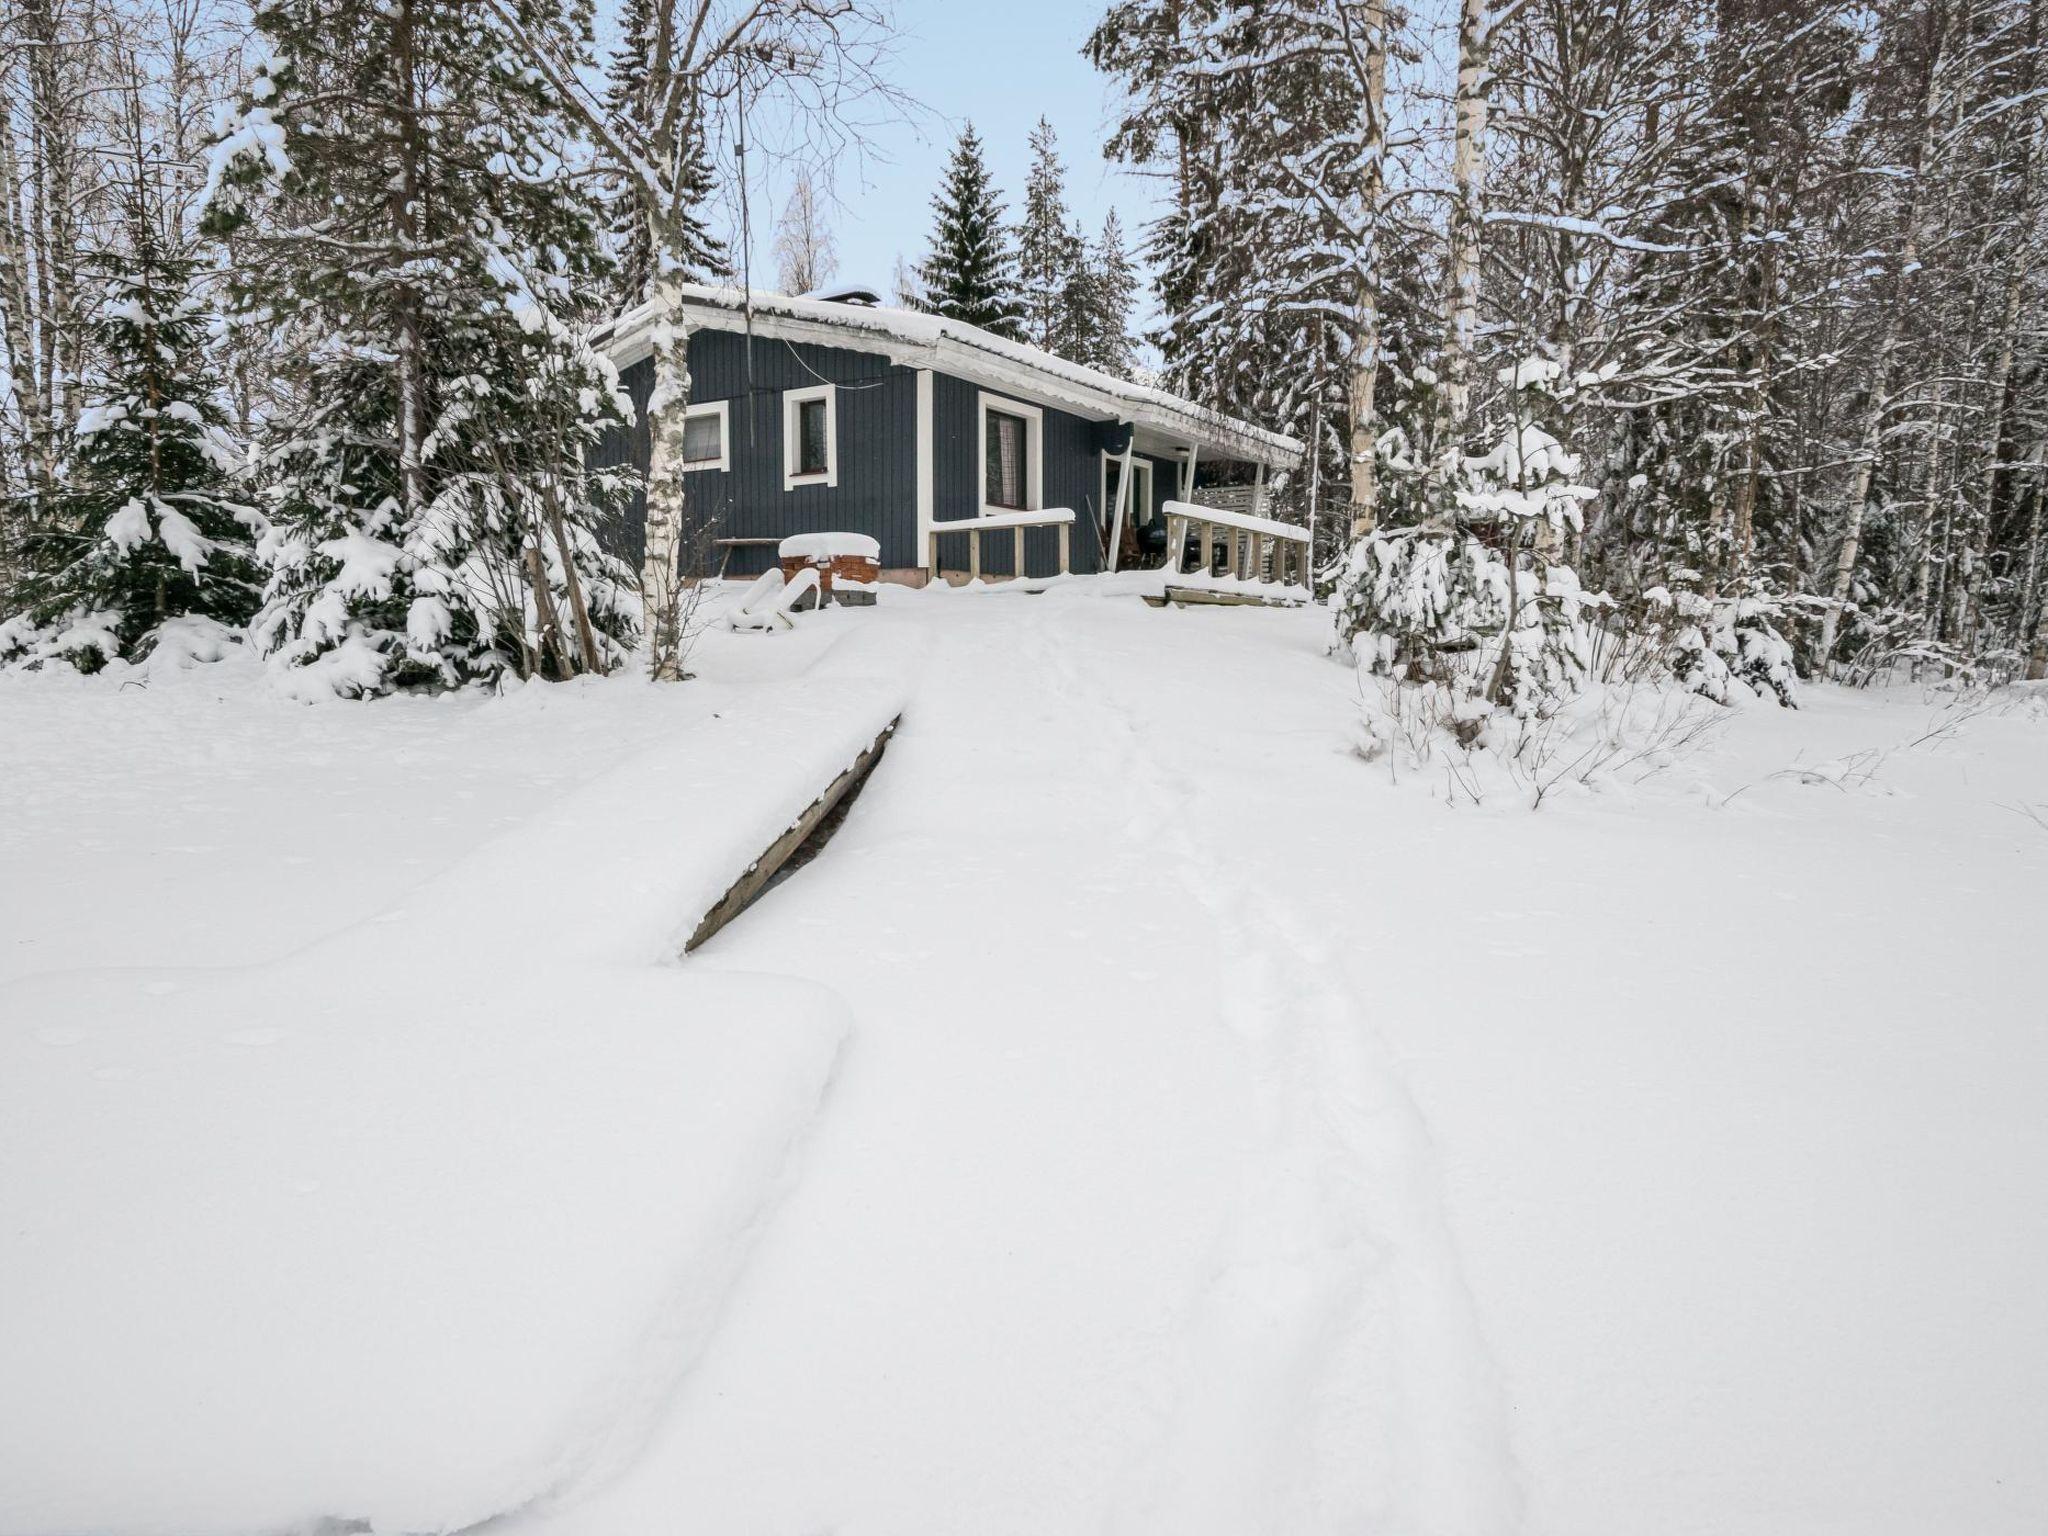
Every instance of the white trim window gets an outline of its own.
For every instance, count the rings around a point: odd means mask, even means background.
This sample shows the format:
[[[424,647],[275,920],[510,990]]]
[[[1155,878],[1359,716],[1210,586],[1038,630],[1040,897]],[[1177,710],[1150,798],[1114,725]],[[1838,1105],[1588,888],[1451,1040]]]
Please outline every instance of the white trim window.
[[[683,444],[683,468],[687,471],[730,471],[730,444],[728,402],[719,401],[692,405],[686,408]]]
[[[827,384],[783,392],[783,457],[785,490],[812,485],[837,486],[836,424],[836,389]]]
[[[1043,412],[1040,408],[981,391],[979,395],[977,461],[981,480],[981,512],[983,516],[1042,509]]]
[[[1140,525],[1150,524],[1154,509],[1154,475],[1152,462],[1134,455],[1132,461],[1132,499],[1127,509],[1128,520]],[[1115,484],[1122,467],[1122,454],[1103,451],[1101,455],[1100,489],[1103,524],[1106,530],[1113,522],[1115,513]]]

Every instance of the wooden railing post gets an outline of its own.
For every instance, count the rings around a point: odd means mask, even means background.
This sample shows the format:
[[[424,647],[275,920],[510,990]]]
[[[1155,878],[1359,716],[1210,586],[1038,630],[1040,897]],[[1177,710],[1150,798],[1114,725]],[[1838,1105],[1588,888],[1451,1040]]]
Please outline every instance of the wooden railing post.
[[[969,530],[970,558],[970,581],[979,581],[982,571],[981,532],[978,528]]]
[[[1013,570],[1012,574],[1014,579],[1022,579],[1026,576],[1025,561],[1025,529],[1021,526],[1014,528],[1013,561]]]
[[[1201,524],[1202,532],[1201,546],[1202,550],[1202,575],[1211,577],[1215,572],[1214,523],[1205,519]]]
[[[1070,573],[1071,559],[1071,524],[1061,523],[1058,527],[1058,548],[1059,574],[1065,575]]]
[[[938,532],[934,530],[929,533],[928,546],[928,573],[930,581],[937,581],[941,575]]]

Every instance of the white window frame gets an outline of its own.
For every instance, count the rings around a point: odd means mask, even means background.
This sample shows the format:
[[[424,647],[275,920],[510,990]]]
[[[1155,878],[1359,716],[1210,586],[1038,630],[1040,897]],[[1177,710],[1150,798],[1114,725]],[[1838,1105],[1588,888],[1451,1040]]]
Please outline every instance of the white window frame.
[[[709,471],[730,472],[730,459],[729,402],[719,401],[687,406],[685,413],[685,423],[702,417],[715,415],[719,425],[719,449],[715,458],[696,460],[685,459],[683,468],[686,472]]]
[[[983,391],[978,394],[976,473],[977,499],[982,516],[1010,515],[1020,509],[1001,507],[987,502],[987,420],[991,410],[1022,418],[1026,424],[1026,511],[1043,510],[1043,413],[1041,408]]]
[[[1136,524],[1149,524],[1153,510],[1153,496],[1155,488],[1154,467],[1151,461],[1133,453],[1131,464],[1134,493],[1129,515]],[[1108,474],[1111,464],[1121,464],[1123,455],[1105,450],[1100,453],[1101,462],[1098,491],[1105,527],[1113,520],[1115,511],[1108,488]],[[1141,505],[1136,498],[1136,489],[1141,483],[1143,487],[1145,500]]]
[[[837,486],[837,465],[836,388],[831,383],[783,392],[783,478],[785,491],[805,486]],[[826,440],[826,468],[823,473],[797,474],[796,467],[800,461],[800,408],[803,403],[820,400],[825,403]]]

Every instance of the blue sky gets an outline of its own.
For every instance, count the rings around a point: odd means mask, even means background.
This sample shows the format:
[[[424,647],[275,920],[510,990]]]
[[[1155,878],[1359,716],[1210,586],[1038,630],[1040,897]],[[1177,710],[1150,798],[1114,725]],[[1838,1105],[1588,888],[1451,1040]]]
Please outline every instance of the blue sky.
[[[925,253],[931,226],[930,201],[960,126],[971,118],[982,138],[1010,216],[1017,215],[1028,158],[1027,137],[1041,114],[1052,122],[1067,169],[1069,206],[1093,233],[1114,203],[1132,244],[1152,212],[1153,184],[1103,160],[1101,146],[1114,101],[1105,81],[1078,51],[1106,7],[1101,0],[1027,0],[1019,5],[967,0],[900,0],[894,9],[903,34],[890,75],[924,110],[914,122],[889,124],[874,135],[878,157],[837,165],[833,230],[839,250],[839,279],[880,285],[886,297],[898,253],[913,262]],[[773,286],[775,266],[769,254],[774,224],[787,193],[788,179],[778,174],[751,189],[755,283]]]
[[[1028,137],[1041,114],[1052,122],[1069,170],[1069,202],[1092,231],[1115,202],[1128,231],[1150,218],[1151,186],[1103,159],[1101,146],[1113,103],[1106,82],[1079,53],[1105,8],[1100,0],[1037,0],[1017,5],[964,0],[903,0],[897,13],[904,35],[895,73],[900,84],[930,111],[926,122],[892,128],[882,137],[891,163],[868,165],[864,189],[853,167],[842,170],[844,208],[837,229],[844,274],[886,283],[898,251],[913,259],[923,253],[930,228],[929,202],[959,126],[971,118],[987,146],[992,170],[1015,216],[1028,164]]]

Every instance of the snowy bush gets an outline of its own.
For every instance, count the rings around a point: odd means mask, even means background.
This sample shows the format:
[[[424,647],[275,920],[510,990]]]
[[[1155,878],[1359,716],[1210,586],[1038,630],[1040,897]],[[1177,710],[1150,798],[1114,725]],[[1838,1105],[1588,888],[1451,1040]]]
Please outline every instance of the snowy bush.
[[[1648,621],[1666,633],[1665,650],[1671,674],[1682,688],[1724,705],[1734,702],[1738,687],[1759,698],[1770,697],[1787,707],[1796,707],[1796,677],[1792,645],[1777,628],[1778,606],[1761,594],[1715,599],[1693,589],[1696,573],[1682,569],[1671,574],[1677,590],[1658,585],[1645,594]]]

